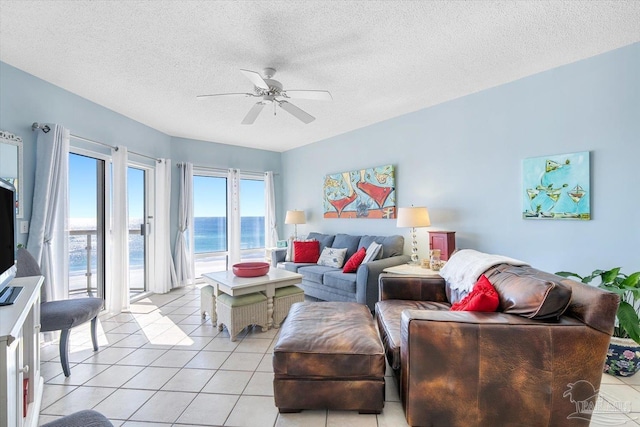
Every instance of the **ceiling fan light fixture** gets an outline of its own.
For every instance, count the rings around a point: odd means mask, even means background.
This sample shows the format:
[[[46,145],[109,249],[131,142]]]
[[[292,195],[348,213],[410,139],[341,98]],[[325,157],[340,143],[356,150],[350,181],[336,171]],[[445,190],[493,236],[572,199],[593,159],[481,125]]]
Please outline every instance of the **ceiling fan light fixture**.
[[[239,71],[252,82],[254,87],[254,93],[233,93],[202,95],[198,95],[197,98],[214,97],[225,95],[240,95],[252,97],[260,97],[263,99],[254,104],[241,123],[244,124],[253,124],[265,105],[274,104],[274,116],[276,103],[286,111],[304,123],[308,124],[315,120],[315,117],[296,106],[286,101],[286,99],[295,98],[315,100],[332,100],[332,96],[328,91],[322,90],[292,90],[287,93],[284,88],[281,82],[271,79],[277,73],[274,68],[266,67],[263,71],[264,78],[258,73],[254,71],[243,69]]]

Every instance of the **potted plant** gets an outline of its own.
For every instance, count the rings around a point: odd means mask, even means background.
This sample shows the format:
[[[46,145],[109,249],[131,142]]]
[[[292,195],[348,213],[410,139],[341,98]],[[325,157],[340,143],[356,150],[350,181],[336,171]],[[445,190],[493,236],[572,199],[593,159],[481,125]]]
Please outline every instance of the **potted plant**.
[[[558,272],[557,275],[569,278],[574,277],[586,284],[590,284],[593,279],[600,277],[600,282],[597,287],[616,293],[622,298],[617,312],[617,320],[611,340],[604,371],[609,374],[621,376],[630,376],[640,370],[640,322],[639,318],[640,306],[640,271],[628,275],[621,273],[619,267],[607,271],[595,270],[588,276],[583,277],[575,273],[567,272]]]

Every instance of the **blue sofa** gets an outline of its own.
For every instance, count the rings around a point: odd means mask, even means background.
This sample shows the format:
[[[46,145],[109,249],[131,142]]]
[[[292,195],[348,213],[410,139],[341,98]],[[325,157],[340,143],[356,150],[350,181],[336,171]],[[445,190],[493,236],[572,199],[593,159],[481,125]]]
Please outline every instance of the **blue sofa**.
[[[303,276],[301,285],[306,295],[325,301],[337,301],[354,302],[366,304],[372,312],[378,299],[378,278],[380,274],[386,268],[406,263],[410,260],[409,256],[403,254],[404,238],[398,235],[390,236],[357,236],[345,234],[332,235],[312,232],[306,238],[318,240],[320,245],[320,253],[325,247],[340,248],[347,248],[345,262],[358,250],[362,247],[366,248],[373,242],[381,244],[383,249],[377,260],[360,265],[355,273],[343,273],[341,268],[328,267],[310,263],[303,263],[285,262],[286,251],[272,251],[272,266],[280,264],[289,271],[297,272]]]

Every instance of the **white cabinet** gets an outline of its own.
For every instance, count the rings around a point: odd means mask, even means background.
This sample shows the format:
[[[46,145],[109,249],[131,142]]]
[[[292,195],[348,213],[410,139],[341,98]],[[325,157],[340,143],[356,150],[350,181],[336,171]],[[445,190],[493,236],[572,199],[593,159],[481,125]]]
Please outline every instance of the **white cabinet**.
[[[0,306],[0,374],[0,427],[37,427],[43,388],[43,381],[40,372],[40,290],[43,280],[42,276],[15,278],[10,285],[24,288],[13,305]],[[28,380],[28,393],[26,397],[27,406],[26,417],[24,411],[23,380]]]

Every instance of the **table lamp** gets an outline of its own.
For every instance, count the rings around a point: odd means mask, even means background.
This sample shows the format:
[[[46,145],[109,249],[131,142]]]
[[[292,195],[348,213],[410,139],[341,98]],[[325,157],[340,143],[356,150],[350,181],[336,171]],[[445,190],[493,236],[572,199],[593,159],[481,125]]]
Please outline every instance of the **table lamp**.
[[[417,264],[419,259],[418,254],[416,235],[416,227],[427,227],[431,225],[428,211],[426,207],[413,207],[398,208],[397,219],[397,227],[410,227],[412,231],[412,235],[411,264]]]
[[[298,240],[297,239],[297,225],[306,223],[305,215],[304,211],[294,210],[288,210],[286,213],[285,224],[294,224],[294,239]]]

